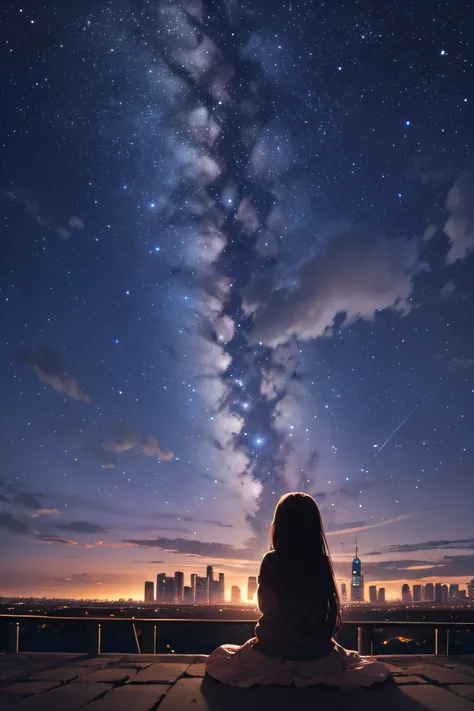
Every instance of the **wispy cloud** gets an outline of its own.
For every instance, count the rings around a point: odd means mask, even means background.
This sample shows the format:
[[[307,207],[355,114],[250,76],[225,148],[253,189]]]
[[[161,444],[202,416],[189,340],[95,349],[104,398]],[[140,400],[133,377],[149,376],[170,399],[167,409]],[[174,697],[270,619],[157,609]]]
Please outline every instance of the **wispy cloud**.
[[[187,514],[182,515],[178,513],[160,512],[157,516],[158,519],[162,519],[175,520],[184,522],[204,524],[211,525],[221,528],[234,528],[233,524],[226,522],[221,521],[221,520],[204,518],[194,517]]]
[[[59,513],[59,509],[55,508],[49,509],[44,508],[46,509],[40,509],[31,515],[31,518],[38,518],[39,516],[46,515],[54,515],[58,513]]]
[[[470,550],[474,550],[474,538],[469,538],[465,539],[444,539],[414,543],[400,544],[391,545],[386,547],[382,550],[382,553],[400,553],[421,551],[428,550]],[[364,555],[371,555],[378,554],[378,552],[371,552]]]
[[[66,369],[55,352],[48,348],[43,347],[37,355],[27,355],[23,356],[24,360],[31,366],[40,381],[48,385],[58,392],[63,393],[67,397],[87,403],[91,403],[91,396],[83,390],[76,379],[67,373]]]
[[[148,457],[156,457],[159,461],[171,462],[174,456],[173,452],[162,450],[156,437],[150,434],[145,435],[140,437],[133,429],[123,422],[118,422],[112,437],[101,444],[103,451],[117,455],[119,455],[131,450],[136,450]],[[109,461],[101,465],[105,468],[113,468],[114,462]]]
[[[380,527],[397,523],[412,517],[415,513],[407,513],[391,519],[389,519],[380,521],[376,523],[368,524],[363,524],[358,526],[346,527],[339,528],[339,529],[326,532],[327,536],[341,535],[360,532]]]
[[[142,539],[131,539],[123,541],[124,544],[130,545],[141,548],[156,548],[166,552],[179,553],[185,555],[205,558],[220,559],[249,560],[258,560],[258,557],[253,549],[247,548],[237,548],[229,544],[216,542],[205,542],[193,539],[186,539],[178,538],[172,539],[164,538]]]
[[[30,533],[30,529],[28,525],[8,512],[0,513],[0,529],[8,530],[13,533],[24,534]]]
[[[67,531],[84,534],[101,534],[109,531],[110,528],[100,525],[92,523],[85,521],[74,521],[70,522],[65,522],[59,523],[55,525],[55,529],[60,530]]]

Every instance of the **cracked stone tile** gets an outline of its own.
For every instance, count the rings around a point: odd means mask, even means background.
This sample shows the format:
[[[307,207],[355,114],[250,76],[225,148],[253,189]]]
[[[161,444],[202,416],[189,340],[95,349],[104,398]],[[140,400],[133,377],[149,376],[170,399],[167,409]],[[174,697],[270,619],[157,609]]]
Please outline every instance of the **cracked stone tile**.
[[[137,672],[135,669],[118,668],[110,667],[88,673],[74,681],[74,683],[92,682],[109,683],[123,683],[133,679]]]
[[[190,665],[188,664],[164,663],[156,663],[158,664],[153,664],[149,667],[138,672],[132,681],[133,684],[148,683],[174,683],[178,678],[184,674]]]
[[[149,711],[153,710],[172,686],[155,684],[149,685],[144,684],[136,685],[128,685],[128,684],[111,690],[103,697],[85,706],[84,711]]]
[[[8,711],[76,711],[111,689],[112,685],[90,682],[92,683],[83,683],[67,684],[42,694],[27,697],[13,703],[8,709]]]

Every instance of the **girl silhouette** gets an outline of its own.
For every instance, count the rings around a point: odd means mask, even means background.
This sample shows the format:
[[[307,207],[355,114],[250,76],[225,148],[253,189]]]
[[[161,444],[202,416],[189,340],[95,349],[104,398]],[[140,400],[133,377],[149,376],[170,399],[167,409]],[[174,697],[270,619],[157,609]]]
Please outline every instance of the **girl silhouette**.
[[[261,615],[255,629],[255,636],[243,645],[222,645],[207,658],[206,669],[208,675],[226,684],[242,687],[269,684],[307,686],[321,683],[344,688],[367,686],[386,680],[390,674],[385,664],[345,649],[335,642],[334,637],[341,625],[340,603],[332,565],[318,505],[312,497],[303,493],[289,493],[281,498],[276,507],[270,530],[271,550],[263,557],[259,574],[258,605]]]

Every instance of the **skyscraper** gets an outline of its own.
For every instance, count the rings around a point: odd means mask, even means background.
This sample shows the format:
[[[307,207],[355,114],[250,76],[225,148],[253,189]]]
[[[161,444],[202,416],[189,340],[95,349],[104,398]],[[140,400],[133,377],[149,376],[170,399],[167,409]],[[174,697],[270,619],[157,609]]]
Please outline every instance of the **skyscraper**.
[[[160,604],[166,601],[165,591],[166,575],[165,573],[161,573],[157,575],[156,594],[156,602]]]
[[[342,603],[348,602],[347,601],[347,588],[346,583],[342,583],[341,586],[341,599]]]
[[[247,599],[250,601],[254,601],[256,590],[257,592],[257,578],[254,576],[249,576],[248,578],[248,582]]]
[[[192,599],[193,603],[195,601],[196,587],[197,574],[193,573],[192,575],[191,573],[191,585],[192,595]]]
[[[231,589],[231,603],[235,604],[239,604],[241,601],[241,592],[239,587],[237,586],[232,586]]]
[[[425,601],[434,601],[434,584],[432,583],[426,583],[425,588]]]
[[[361,562],[358,556],[358,551],[357,540],[356,545],[355,557],[352,562],[351,596],[351,602],[364,602],[364,589],[363,576],[361,566]]]
[[[193,591],[191,586],[184,586],[183,591],[183,600],[184,604],[190,604],[194,601],[193,596]]]
[[[467,590],[469,599],[474,599],[474,577],[467,585]]]
[[[459,597],[459,584],[450,584],[449,589],[449,600],[456,601]]]
[[[378,601],[379,605],[380,603],[384,604],[386,602],[385,589],[384,587],[380,587],[378,591]]]
[[[219,573],[218,584],[218,602],[221,603],[225,601],[225,578],[224,573]]]
[[[206,569],[207,588],[208,594],[208,598],[207,602],[212,603],[216,600],[214,600],[215,593],[214,584],[213,565],[208,565]]]
[[[196,576],[195,602],[203,604],[209,602],[209,592],[208,588],[209,578],[207,577]]]
[[[375,585],[371,585],[370,587],[369,585],[369,601],[372,605],[377,603],[377,590]]]
[[[440,583],[436,583],[434,587],[434,600],[436,603],[440,603],[443,601],[443,597],[442,584]]]
[[[418,602],[422,601],[422,585],[420,584],[416,584],[414,585],[413,586],[413,602]]]
[[[144,600],[145,604],[153,604],[154,602],[154,583],[151,581],[146,581],[144,587]]]
[[[175,598],[177,603],[183,602],[184,592],[184,573],[179,571],[174,573],[175,587]]]
[[[410,588],[410,586],[406,583],[402,585],[401,594],[402,598],[402,602],[407,603],[411,603],[412,601],[412,594]]]

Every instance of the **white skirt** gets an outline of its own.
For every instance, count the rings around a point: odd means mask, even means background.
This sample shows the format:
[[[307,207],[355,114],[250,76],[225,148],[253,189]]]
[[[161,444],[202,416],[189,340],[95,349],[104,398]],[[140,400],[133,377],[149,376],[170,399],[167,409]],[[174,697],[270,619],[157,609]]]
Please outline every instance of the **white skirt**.
[[[243,646],[231,645],[223,645],[212,652],[207,659],[206,670],[208,675],[228,685],[246,688],[255,685],[274,685],[287,686],[294,684],[298,687],[312,686],[320,684],[347,689],[370,686],[385,681],[391,676],[385,664],[370,657],[362,657],[356,652],[347,650],[336,644],[334,650],[323,658],[307,661],[285,661],[269,657],[253,646],[254,640],[249,640]]]

